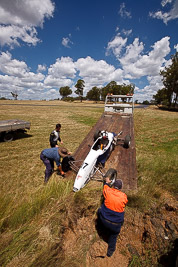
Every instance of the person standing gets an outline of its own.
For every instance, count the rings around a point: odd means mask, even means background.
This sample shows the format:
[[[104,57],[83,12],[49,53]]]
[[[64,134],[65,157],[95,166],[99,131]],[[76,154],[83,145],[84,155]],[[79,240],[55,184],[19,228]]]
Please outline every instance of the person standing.
[[[69,155],[71,154],[69,153],[67,149],[59,147],[56,147],[52,148],[45,149],[41,152],[40,157],[40,158],[43,162],[46,167],[45,173],[45,177],[44,182],[47,183],[54,170],[54,162],[55,162],[58,168],[59,173],[63,176],[65,175],[65,173],[62,169],[61,164],[61,157],[63,158]]]
[[[103,190],[104,202],[98,211],[98,217],[108,235],[108,242],[107,257],[111,257],[116,248],[116,246],[117,238],[120,232],[122,226],[124,222],[124,213],[125,207],[128,201],[127,198],[126,194],[120,191],[121,190],[123,186],[123,182],[119,179],[115,181],[112,187],[110,187],[110,185],[111,181],[109,177],[106,177],[104,184]]]
[[[56,126],[55,130],[54,130],[51,132],[49,140],[51,148],[52,147],[58,147],[58,141],[61,142],[62,145],[63,143],[60,137],[61,124],[59,123],[60,124],[56,124]]]

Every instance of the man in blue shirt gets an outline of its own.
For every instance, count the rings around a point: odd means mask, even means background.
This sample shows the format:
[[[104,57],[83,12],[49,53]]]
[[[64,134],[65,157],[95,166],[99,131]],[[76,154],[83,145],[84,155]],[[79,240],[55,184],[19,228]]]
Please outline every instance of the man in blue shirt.
[[[41,153],[40,156],[40,158],[43,162],[46,167],[45,173],[45,177],[44,182],[47,183],[54,170],[54,160],[56,164],[61,175],[64,176],[65,174],[62,169],[60,159],[65,157],[70,154],[67,149],[59,147],[55,147],[53,148],[44,149]]]

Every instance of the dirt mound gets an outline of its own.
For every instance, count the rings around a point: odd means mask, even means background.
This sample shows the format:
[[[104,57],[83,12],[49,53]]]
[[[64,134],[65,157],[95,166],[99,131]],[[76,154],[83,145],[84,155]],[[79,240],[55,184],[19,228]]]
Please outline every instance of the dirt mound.
[[[68,228],[63,235],[63,250],[65,259],[73,259],[74,266],[84,266],[83,263],[85,260],[85,266],[89,267],[102,266],[100,267],[113,266],[111,267],[118,266],[125,267],[130,265],[135,266],[157,266],[158,262],[164,266],[174,266],[176,261],[177,237],[177,208],[175,200],[171,199],[166,199],[161,207],[154,207],[147,213],[142,213],[135,209],[131,208],[127,208],[125,218],[125,222],[121,230],[121,232],[117,241],[117,247],[115,252],[111,258],[106,256],[107,244],[97,230],[97,220],[96,211],[93,216],[94,210],[90,211],[87,216],[83,215],[79,218],[77,220],[74,228]]]

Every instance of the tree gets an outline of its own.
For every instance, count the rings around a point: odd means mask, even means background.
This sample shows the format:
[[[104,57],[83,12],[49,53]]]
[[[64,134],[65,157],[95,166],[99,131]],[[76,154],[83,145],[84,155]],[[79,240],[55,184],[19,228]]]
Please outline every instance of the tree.
[[[107,94],[121,95],[134,94],[134,90],[135,86],[134,84],[125,85],[127,84],[119,85],[114,81],[111,81],[111,82],[101,89],[101,96],[103,100],[104,100]]]
[[[79,96],[81,100],[82,103],[83,92],[85,85],[85,84],[84,80],[79,79],[76,84],[75,87],[78,89],[74,92],[78,95],[79,95]]]
[[[68,95],[72,94],[72,89],[71,91],[70,87],[66,86],[65,87],[61,87],[59,90],[59,92],[62,97],[63,98],[68,96]]]
[[[12,96],[13,96],[14,100],[17,100],[18,94],[15,92],[11,92]]]
[[[144,105],[149,105],[150,104],[148,100],[145,100],[141,103]]]
[[[99,101],[100,99],[100,89],[96,87],[94,87],[89,91],[88,90],[87,94],[86,98],[90,100]]]
[[[167,91],[167,99],[169,103],[169,107],[173,101],[175,107],[177,102],[178,92],[178,52],[176,52],[176,54],[172,56],[171,55],[172,64],[169,66],[165,68],[166,69],[160,72],[160,74],[164,77],[162,78],[163,84],[164,86]]]
[[[158,90],[156,94],[157,95],[153,95],[153,98],[156,102],[156,104],[167,104],[168,106],[168,90],[164,88],[159,90]]]

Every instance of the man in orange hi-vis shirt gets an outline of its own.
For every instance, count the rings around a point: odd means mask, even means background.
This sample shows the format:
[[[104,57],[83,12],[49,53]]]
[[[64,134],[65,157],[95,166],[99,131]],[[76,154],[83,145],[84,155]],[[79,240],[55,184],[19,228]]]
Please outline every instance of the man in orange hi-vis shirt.
[[[115,181],[112,188],[110,186],[111,181],[110,181],[109,177],[106,177],[104,184],[103,192],[104,198],[104,202],[101,207],[98,211],[98,215],[101,222],[106,230],[109,237],[108,240],[108,244],[107,257],[111,257],[116,248],[116,246],[117,238],[120,232],[121,226],[123,225],[124,219],[124,213],[125,207],[128,201],[127,198],[126,194],[120,191],[121,190],[123,186],[123,182],[119,179]]]

